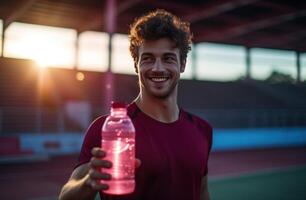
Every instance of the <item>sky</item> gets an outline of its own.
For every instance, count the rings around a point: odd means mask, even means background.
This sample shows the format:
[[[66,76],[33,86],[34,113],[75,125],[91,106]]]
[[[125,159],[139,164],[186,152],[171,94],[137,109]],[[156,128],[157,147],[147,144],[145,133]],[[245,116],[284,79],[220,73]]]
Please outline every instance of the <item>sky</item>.
[[[81,70],[98,71],[102,72],[107,70],[108,62],[108,36],[106,33],[89,31],[81,33],[78,38],[76,31],[72,29],[54,27],[29,24],[14,22],[5,30],[4,56],[8,57],[28,59],[32,59],[38,63],[38,66],[45,67],[51,67],[74,68],[74,66]],[[242,46],[228,45],[209,43],[201,43],[192,46],[192,51],[188,57],[186,71],[182,74],[182,78],[189,79],[194,78],[201,80],[232,81],[246,75],[245,57],[246,53],[246,49]],[[252,78],[260,80],[266,79],[273,71],[289,74],[293,77],[297,77],[296,60],[295,52],[290,51],[254,48],[250,50],[251,58],[251,74]],[[128,51],[129,43],[127,35],[115,34],[113,38],[112,70],[114,73],[135,74],[133,61]],[[301,54],[302,80],[306,80],[306,53]],[[2,29],[2,21],[0,21],[0,29]]]

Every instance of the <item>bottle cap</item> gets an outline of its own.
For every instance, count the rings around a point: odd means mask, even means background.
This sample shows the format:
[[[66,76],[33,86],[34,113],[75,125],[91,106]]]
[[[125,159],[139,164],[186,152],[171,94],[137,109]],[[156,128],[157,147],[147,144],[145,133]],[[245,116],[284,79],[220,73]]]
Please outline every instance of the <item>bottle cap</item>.
[[[127,104],[123,102],[116,102],[112,101],[111,103],[111,107],[114,108],[126,108],[127,106]]]

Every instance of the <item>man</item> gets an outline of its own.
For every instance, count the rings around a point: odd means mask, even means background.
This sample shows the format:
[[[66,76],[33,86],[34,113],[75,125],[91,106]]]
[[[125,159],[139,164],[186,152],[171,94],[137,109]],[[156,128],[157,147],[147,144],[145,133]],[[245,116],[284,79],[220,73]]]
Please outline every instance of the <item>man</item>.
[[[180,78],[180,73],[184,72],[187,54],[190,49],[191,37],[188,23],[183,22],[175,16],[163,10],[157,10],[135,21],[130,30],[130,49],[135,65],[135,69],[139,79],[140,91],[139,96],[128,106],[128,113],[134,124],[136,131],[136,170],[135,174],[136,186],[135,190],[132,194],[119,196],[108,196],[102,192],[108,189],[108,185],[99,183],[101,179],[107,180],[111,179],[109,174],[101,173],[100,168],[110,168],[112,163],[103,159],[106,153],[100,147],[102,125],[106,117],[101,117],[94,121],[87,131],[82,148],[79,161],[69,180],[62,189],[59,199],[93,199],[99,190],[102,199],[139,200],[209,200],[209,194],[207,184],[207,163],[212,141],[212,128],[207,122],[180,109],[177,104],[178,83]]]

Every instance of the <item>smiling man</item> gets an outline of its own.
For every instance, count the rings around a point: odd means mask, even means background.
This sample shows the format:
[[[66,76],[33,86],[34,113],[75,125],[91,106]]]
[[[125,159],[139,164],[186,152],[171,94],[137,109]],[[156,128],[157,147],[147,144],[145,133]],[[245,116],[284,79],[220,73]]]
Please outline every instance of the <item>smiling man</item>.
[[[162,38],[152,41],[148,41],[143,43],[139,48],[139,60],[137,70],[139,74],[139,82],[141,85],[141,90],[140,95],[145,98],[147,96],[155,96],[161,98],[167,98],[171,96],[176,96],[177,85],[180,76],[180,72],[184,72],[184,67],[181,63],[179,58],[180,56],[179,50],[171,40],[167,38]]]
[[[146,15],[135,21],[130,30],[130,49],[135,65],[135,69],[139,79],[140,92],[137,98],[128,106],[128,113],[134,124],[136,131],[136,189],[132,194],[119,196],[110,196],[103,193],[110,186],[99,183],[102,179],[107,180],[111,179],[109,174],[101,173],[100,168],[110,168],[112,163],[103,159],[106,153],[100,147],[101,136],[100,132],[106,116],[96,119],[90,126],[86,134],[80,155],[79,161],[69,180],[62,189],[59,199],[93,199],[99,190],[101,199],[140,200],[209,200],[207,181],[207,164],[212,142],[212,128],[206,121],[185,111],[177,105],[178,86],[180,75],[185,69],[187,54],[190,49],[191,41],[191,36],[188,23],[182,21],[177,17],[163,10],[157,10]]]

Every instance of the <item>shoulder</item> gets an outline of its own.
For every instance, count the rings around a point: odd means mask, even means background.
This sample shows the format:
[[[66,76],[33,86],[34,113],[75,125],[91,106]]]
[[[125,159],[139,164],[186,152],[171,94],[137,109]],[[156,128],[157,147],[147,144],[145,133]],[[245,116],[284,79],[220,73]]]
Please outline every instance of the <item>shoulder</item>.
[[[91,152],[92,148],[101,146],[100,145],[101,139],[101,129],[106,118],[106,116],[101,116],[97,118],[90,124],[90,125],[86,131],[81,149],[80,155],[79,156],[79,160],[76,166],[74,167],[76,168],[84,164],[89,162],[92,156]]]
[[[212,128],[213,129],[210,123],[204,119],[192,113],[186,111],[182,109],[181,108],[182,112],[182,113],[186,119],[187,119],[194,124],[200,129],[206,132],[212,132]]]
[[[204,137],[205,139],[208,143],[209,149],[209,153],[212,146],[213,140],[213,128],[209,122],[202,118],[194,114],[192,114],[186,111],[183,111],[183,113],[185,116],[185,117],[189,118],[189,122],[190,120],[198,130]]]
[[[106,120],[107,116],[105,115],[106,116],[101,116],[95,119],[90,125],[87,131],[87,132],[91,130],[101,129],[105,120]]]
[[[135,121],[134,120],[141,111],[140,110],[136,104],[137,103],[133,102],[132,103],[128,105],[127,109],[128,113],[128,115],[131,119],[131,120]]]
[[[101,116],[97,118],[91,123],[86,131],[84,140],[85,144],[87,142],[93,141],[91,140],[96,140],[97,137],[100,137],[100,133],[104,122],[105,121],[107,116]]]

